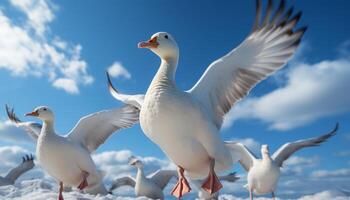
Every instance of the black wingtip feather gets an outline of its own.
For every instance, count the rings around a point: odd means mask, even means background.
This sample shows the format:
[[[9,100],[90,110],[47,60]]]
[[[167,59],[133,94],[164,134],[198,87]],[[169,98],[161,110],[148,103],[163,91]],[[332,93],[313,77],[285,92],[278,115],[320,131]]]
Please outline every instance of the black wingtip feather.
[[[108,87],[111,87],[116,93],[120,93],[119,92],[113,85],[111,81],[111,79],[108,71],[106,71],[107,80],[108,84]]]

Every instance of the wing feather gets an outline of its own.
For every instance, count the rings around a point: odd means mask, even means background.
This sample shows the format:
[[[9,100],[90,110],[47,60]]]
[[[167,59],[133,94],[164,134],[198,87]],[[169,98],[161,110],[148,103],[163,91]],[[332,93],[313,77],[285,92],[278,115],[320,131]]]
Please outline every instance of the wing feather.
[[[261,19],[262,11],[261,0],[257,0],[257,7],[255,20],[252,33],[235,49],[226,55],[211,64],[199,80],[188,92],[201,102],[207,109],[213,113],[213,120],[219,129],[222,124],[224,115],[228,112],[235,103],[247,95],[254,86],[284,66],[296,50],[305,31],[306,27],[294,31],[293,29],[301,18],[301,11],[291,18],[293,12],[293,8],[290,9],[283,15],[285,7],[285,1],[281,0],[280,4],[273,15],[273,1],[269,0],[264,18]]]
[[[112,193],[112,191],[120,187],[125,186],[135,187],[135,183],[136,184],[134,179],[130,177],[124,177],[116,179],[115,179],[112,184],[109,190],[110,193]]]
[[[108,137],[113,133],[118,130],[130,127],[134,124],[138,122],[139,116],[139,110],[131,105],[125,105],[123,107],[111,110],[106,110],[91,114],[80,119],[76,125],[71,131],[68,135],[68,138],[76,142],[81,144],[85,147],[91,152],[95,151],[101,144],[105,142]]]
[[[288,159],[292,154],[299,150],[303,148],[310,147],[318,146],[322,143],[326,141],[331,137],[335,135],[339,127],[339,124],[337,123],[334,129],[330,132],[321,136],[314,138],[307,139],[303,140],[299,140],[294,142],[287,143],[285,144],[281,147],[272,155],[272,159],[281,167],[282,167],[284,161]]]
[[[225,142],[225,145],[231,149],[236,155],[237,153],[239,157],[239,161],[243,168],[247,171],[249,171],[252,166],[253,166],[254,162],[257,158],[256,157],[244,144],[235,142]]]
[[[6,112],[8,117],[10,121],[16,125],[16,126],[25,130],[31,138],[33,138],[36,142],[38,138],[38,137],[40,134],[42,127],[42,125],[38,123],[34,122],[22,122],[16,115],[13,108],[10,108],[7,104],[6,106]]]

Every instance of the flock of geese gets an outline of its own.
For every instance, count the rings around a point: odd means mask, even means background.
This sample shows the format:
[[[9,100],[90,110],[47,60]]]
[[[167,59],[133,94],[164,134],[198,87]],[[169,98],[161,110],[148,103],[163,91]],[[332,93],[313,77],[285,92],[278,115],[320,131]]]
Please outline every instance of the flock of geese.
[[[129,186],[134,188],[136,196],[144,196],[155,199],[164,199],[163,190],[172,177],[177,177],[177,182],[170,193],[179,199],[192,190],[190,183],[198,187],[203,199],[215,199],[223,186],[220,182],[225,180],[233,182],[238,179],[234,173],[226,176],[217,176],[231,169],[236,162],[240,163],[247,172],[247,189],[252,200],[254,195],[271,193],[275,199],[275,191],[283,162],[300,149],[319,145],[336,134],[338,125],[329,133],[313,138],[286,143],[271,156],[268,145],[261,146],[261,159],[258,158],[243,144],[232,141],[223,141],[220,137],[220,131],[225,114],[240,100],[245,97],[254,86],[283,67],[295,52],[307,27],[294,30],[301,16],[301,11],[293,16],[293,9],[285,10],[285,1],[281,0],[277,9],[273,9],[273,1],[269,0],[263,17],[261,1],[257,0],[256,18],[252,31],[240,45],[224,56],[211,63],[197,83],[188,91],[179,90],[176,84],[175,77],[179,56],[179,48],[173,37],[169,33],[161,32],[155,34],[147,41],[138,43],[138,47],[149,49],[159,57],[161,62],[158,70],[145,94],[131,95],[121,93],[113,86],[107,72],[109,90],[112,96],[125,104],[120,108],[101,111],[81,118],[74,128],[64,136],[56,134],[54,127],[55,119],[53,111],[48,106],[40,106],[25,115],[41,119],[42,124],[34,122],[23,122],[15,114],[13,109],[6,107],[9,119],[19,127],[26,129],[36,141],[36,156],[42,168],[59,182],[59,200],[63,200],[63,187],[74,187],[91,194],[107,194],[121,186]],[[130,165],[137,168],[136,178],[122,177],[115,180],[108,191],[103,184],[103,174],[96,167],[91,154],[115,132],[132,126],[139,122],[146,136],[161,148],[171,161],[176,165],[178,170],[160,170],[149,176],[144,175],[142,161],[134,157],[130,159]],[[10,172],[5,178],[0,179],[0,183],[12,183],[23,172],[33,167],[33,157],[26,156],[19,167]]]

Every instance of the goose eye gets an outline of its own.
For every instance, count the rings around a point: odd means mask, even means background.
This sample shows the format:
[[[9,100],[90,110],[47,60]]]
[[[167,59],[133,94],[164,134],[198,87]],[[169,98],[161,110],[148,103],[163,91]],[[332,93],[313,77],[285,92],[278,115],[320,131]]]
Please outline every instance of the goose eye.
[[[163,36],[167,39],[168,39],[168,35]]]

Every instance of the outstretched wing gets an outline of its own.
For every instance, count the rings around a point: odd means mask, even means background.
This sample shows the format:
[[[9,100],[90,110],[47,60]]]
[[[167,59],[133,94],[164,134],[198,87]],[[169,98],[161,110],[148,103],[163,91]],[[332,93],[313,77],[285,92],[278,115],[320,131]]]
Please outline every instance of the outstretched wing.
[[[272,159],[281,167],[282,167],[284,161],[288,159],[292,154],[301,149],[307,147],[319,146],[320,144],[324,142],[328,139],[336,134],[337,130],[338,130],[339,124],[337,123],[334,129],[330,132],[326,134],[319,137],[302,140],[297,141],[285,144],[281,147],[272,155]]]
[[[42,126],[41,124],[34,122],[23,122],[18,118],[14,112],[14,109],[9,107],[10,106],[6,105],[6,109],[7,115],[10,121],[14,123],[17,127],[25,129],[28,134],[36,141],[38,138],[38,137],[40,134]]]
[[[123,177],[121,178],[115,179],[112,184],[111,189],[110,187],[109,192],[111,192],[116,189],[123,186],[128,186],[135,187],[135,180],[130,177]]]
[[[11,170],[10,171],[6,176],[5,178],[7,179],[12,183],[14,183],[18,177],[22,175],[24,173],[30,170],[34,167],[34,159],[33,155],[27,155],[23,157],[22,158],[22,163],[16,167]]]
[[[222,124],[224,115],[228,112],[235,103],[247,95],[252,88],[261,81],[284,66],[296,50],[306,29],[306,26],[295,31],[293,30],[301,16],[301,11],[291,19],[292,9],[284,13],[285,1],[281,0],[280,6],[271,18],[273,8],[272,4],[272,0],[269,0],[266,13],[264,18],[261,22],[261,0],[257,0],[257,7],[255,23],[253,30],[247,38],[236,48],[226,55],[212,63],[206,70],[197,83],[188,92],[194,97],[203,103],[212,114],[214,123],[220,128]]]
[[[130,127],[134,124],[138,122],[139,116],[139,110],[133,106],[129,105],[122,106],[124,107],[111,110],[106,110],[91,114],[80,119],[76,125],[71,131],[68,135],[68,138],[76,142],[81,144],[85,147],[91,152],[97,149],[110,135],[116,131],[121,129]]]
[[[157,185],[162,189],[164,189],[168,183],[170,181],[172,177],[177,177],[177,172],[174,170],[159,170],[153,174],[150,179],[151,179],[151,181]]]
[[[231,149],[234,153],[239,155],[239,161],[243,168],[248,172],[253,165],[255,159],[256,161],[256,156],[243,144],[242,143],[230,142],[225,142],[225,145]]]
[[[108,72],[106,72],[107,76],[108,84],[108,88],[111,95],[116,99],[126,104],[132,105],[136,107],[140,110],[142,105],[144,101],[145,96],[144,94],[132,95],[123,94],[121,93],[113,86]]]

